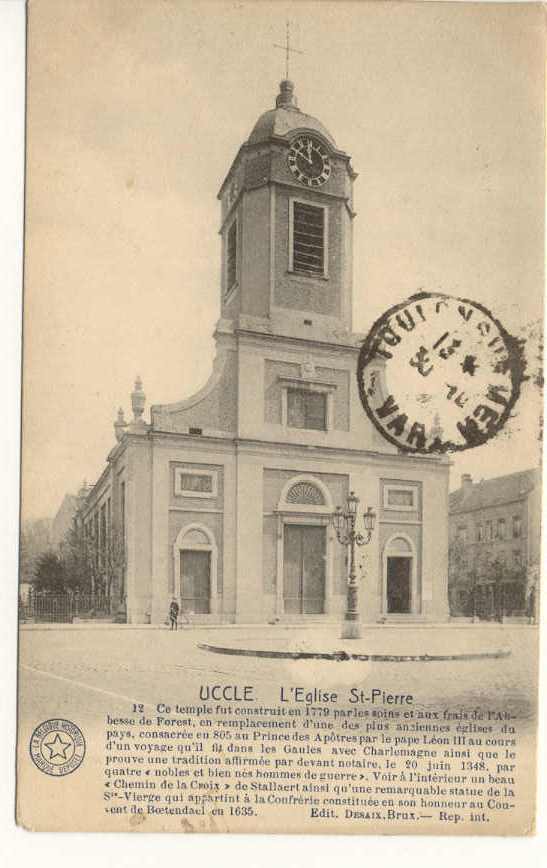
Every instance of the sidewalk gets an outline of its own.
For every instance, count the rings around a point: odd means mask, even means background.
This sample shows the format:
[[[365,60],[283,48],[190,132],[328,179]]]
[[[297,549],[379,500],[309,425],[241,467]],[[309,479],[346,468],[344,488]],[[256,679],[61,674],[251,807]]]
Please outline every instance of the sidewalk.
[[[131,625],[82,623],[69,625],[41,624],[23,626],[22,633],[30,634],[41,631],[60,637],[74,631],[83,631],[91,635],[104,635],[103,631],[108,630],[111,635],[109,643],[122,640],[123,635],[135,637],[132,641],[148,646],[145,637],[155,635],[159,641],[158,631],[162,632],[161,645],[171,644],[175,647],[185,645],[206,653],[233,656],[293,660],[309,659],[343,661],[355,659],[376,662],[427,662],[506,657],[522,643],[524,629],[531,638],[538,633],[526,624],[472,623],[455,621],[441,624],[362,624],[362,638],[354,640],[340,639],[341,623],[297,625],[293,624],[261,625],[208,625],[198,624],[180,627],[178,631],[172,631],[164,625]]]
[[[473,631],[515,629],[535,627],[537,630],[537,624],[530,624],[522,619],[506,620],[502,623],[493,621],[482,621],[473,623],[470,619],[457,618],[441,622],[415,622],[407,623],[401,622],[363,623],[363,632],[378,631],[385,632],[415,630],[423,631],[460,629]],[[328,630],[335,634],[340,632],[341,622],[330,622],[324,627],[316,623],[305,623],[249,624],[236,623],[214,624],[199,623],[179,624],[179,631],[206,631],[231,630],[259,631],[262,636],[265,630],[273,635],[283,632],[308,632]],[[23,622],[19,625],[21,630],[107,630],[112,631],[149,630],[170,630],[167,624],[123,624],[112,622],[83,620],[71,623],[51,622]]]

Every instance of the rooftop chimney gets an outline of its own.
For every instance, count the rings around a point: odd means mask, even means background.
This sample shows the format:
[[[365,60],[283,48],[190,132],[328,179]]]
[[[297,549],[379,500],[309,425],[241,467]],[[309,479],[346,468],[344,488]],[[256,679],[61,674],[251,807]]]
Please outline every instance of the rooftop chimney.
[[[461,487],[463,491],[465,497],[470,491],[472,487],[473,483],[471,474],[466,473],[461,475]]]

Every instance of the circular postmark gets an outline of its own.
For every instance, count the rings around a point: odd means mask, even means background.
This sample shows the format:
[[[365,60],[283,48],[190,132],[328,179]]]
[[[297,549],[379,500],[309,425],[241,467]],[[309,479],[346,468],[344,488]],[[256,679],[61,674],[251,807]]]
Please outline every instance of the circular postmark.
[[[34,731],[31,738],[29,747],[31,757],[34,763],[42,772],[54,776],[63,776],[71,773],[78,768],[84,759],[86,746],[83,734],[77,725],[65,719],[50,719],[40,724]]]
[[[404,452],[430,454],[465,450],[485,443],[502,429],[511,414],[519,395],[525,369],[522,342],[511,336],[486,307],[476,302],[439,293],[424,292],[412,296],[406,301],[393,307],[377,320],[364,342],[359,355],[357,375],[361,403],[372,422],[384,438]]]

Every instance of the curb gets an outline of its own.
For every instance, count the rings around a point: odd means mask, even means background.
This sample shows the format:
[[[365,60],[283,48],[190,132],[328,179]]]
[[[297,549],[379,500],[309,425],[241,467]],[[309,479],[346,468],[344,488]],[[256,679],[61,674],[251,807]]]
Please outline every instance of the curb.
[[[441,655],[418,654],[414,655],[380,654],[369,654],[349,653],[344,650],[328,652],[286,651],[242,649],[198,643],[197,648],[219,654],[262,658],[300,660],[332,660],[337,662],[352,660],[376,662],[431,662],[461,660],[494,659],[506,658],[511,655],[511,651],[482,652]]]

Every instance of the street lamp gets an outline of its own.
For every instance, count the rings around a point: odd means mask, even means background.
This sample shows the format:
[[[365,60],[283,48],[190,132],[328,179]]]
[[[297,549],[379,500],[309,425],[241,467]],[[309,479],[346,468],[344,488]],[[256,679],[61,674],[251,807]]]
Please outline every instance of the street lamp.
[[[352,490],[348,496],[345,508],[337,506],[332,516],[332,522],[335,529],[338,542],[349,549],[349,569],[347,587],[347,604],[344,619],[341,639],[356,639],[361,638],[360,623],[358,605],[358,585],[355,567],[355,546],[365,545],[370,542],[375,525],[376,514],[370,506],[363,515],[365,535],[355,531],[359,499]]]

